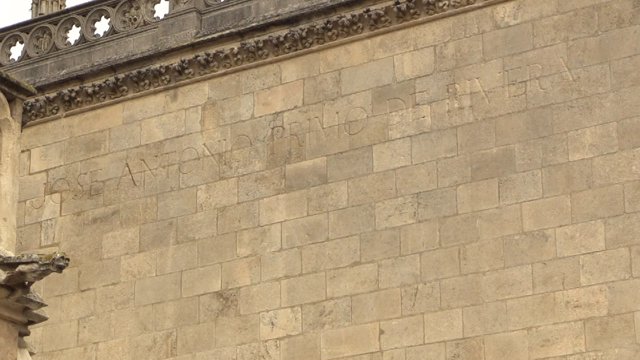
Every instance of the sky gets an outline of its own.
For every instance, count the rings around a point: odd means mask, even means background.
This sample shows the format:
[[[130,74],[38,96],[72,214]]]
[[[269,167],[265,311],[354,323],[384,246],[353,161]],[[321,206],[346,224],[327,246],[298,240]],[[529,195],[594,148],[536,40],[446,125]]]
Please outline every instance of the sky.
[[[28,20],[31,16],[30,8],[31,6],[31,0],[0,0],[4,3],[9,3],[0,5],[0,28],[8,26],[21,21]],[[67,7],[73,6],[90,1],[88,0],[67,0]]]

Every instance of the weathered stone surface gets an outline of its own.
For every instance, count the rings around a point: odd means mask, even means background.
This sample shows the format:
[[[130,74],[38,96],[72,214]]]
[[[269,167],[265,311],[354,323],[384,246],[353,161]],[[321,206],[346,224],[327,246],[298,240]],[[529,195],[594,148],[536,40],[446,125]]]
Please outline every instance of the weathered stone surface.
[[[624,360],[637,358],[640,260],[640,177],[638,77],[638,8],[632,0],[388,1],[306,1],[175,2],[172,14],[152,24],[144,6],[136,30],[121,30],[126,1],[116,0],[102,4],[112,10],[113,31],[99,38],[5,65],[2,69],[34,79],[42,92],[24,106],[26,123],[13,172],[0,172],[0,193],[5,194],[5,174],[20,174],[12,206],[18,229],[9,233],[0,225],[0,244],[16,241],[18,252],[67,251],[73,258],[72,269],[33,288],[44,290],[51,320],[31,335],[42,359],[308,360],[535,360]],[[86,17],[96,4],[86,4],[69,12]],[[65,13],[41,20],[57,24],[70,16]],[[2,151],[4,161],[6,127],[0,120]],[[19,24],[16,28],[32,35],[36,28]]]

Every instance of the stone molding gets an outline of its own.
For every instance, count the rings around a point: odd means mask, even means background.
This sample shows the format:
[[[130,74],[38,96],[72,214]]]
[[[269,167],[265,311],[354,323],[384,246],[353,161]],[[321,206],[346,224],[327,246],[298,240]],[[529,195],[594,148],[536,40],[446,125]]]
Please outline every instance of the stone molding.
[[[281,33],[264,36],[242,42],[236,46],[200,53],[173,63],[150,66],[109,77],[101,81],[67,88],[25,101],[23,111],[23,125],[46,119],[52,119],[68,112],[120,100],[124,98],[187,82],[193,79],[223,73],[241,66],[250,65],[358,36],[363,34],[381,31],[415,21],[433,19],[454,14],[458,11],[497,3],[505,0],[395,0],[390,3],[332,17],[319,22],[307,24]],[[175,0],[183,3],[190,0]]]

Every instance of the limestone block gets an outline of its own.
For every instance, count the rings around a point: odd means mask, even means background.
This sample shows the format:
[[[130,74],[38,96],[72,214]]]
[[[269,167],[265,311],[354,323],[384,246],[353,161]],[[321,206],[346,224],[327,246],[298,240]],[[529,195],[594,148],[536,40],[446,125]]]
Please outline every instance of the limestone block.
[[[504,244],[504,258],[506,267],[512,266],[533,263],[550,260],[556,257],[556,235],[552,229],[545,231],[537,231],[509,236],[503,238]]]
[[[440,360],[445,359],[445,343],[439,344],[434,344],[412,347],[406,349],[406,360],[412,360],[429,359]]]
[[[249,258],[245,258],[223,263],[222,268],[222,289],[239,287],[258,283],[260,280],[260,261],[259,257],[251,257]]]
[[[396,186],[398,195],[406,195],[435,189],[437,186],[437,170],[435,161],[401,168],[396,170]]]
[[[385,200],[394,197],[396,192],[395,185],[395,174],[392,170],[380,173],[376,173],[362,177],[349,180],[348,182],[349,200],[349,205],[358,205],[376,201]]]
[[[468,273],[481,272],[503,268],[505,263],[505,251],[502,239],[493,239],[486,241],[482,241],[461,247],[460,252],[460,269],[463,274]]]
[[[340,76],[341,78],[341,90],[342,94],[350,94],[377,87],[387,85],[392,83],[394,75],[394,62],[392,57],[373,61],[341,70]],[[371,76],[371,74],[376,74],[376,76]]]
[[[635,343],[634,328],[634,319],[631,313],[617,316],[590,319],[585,322],[585,328],[586,344],[587,350],[600,350],[609,348],[624,347],[631,345]]]
[[[375,205],[376,221],[376,228],[379,229],[391,228],[409,224],[415,223],[418,216],[418,197],[415,195],[410,195],[380,202]]]
[[[181,273],[173,273],[149,278],[141,279],[136,281],[135,290],[135,302],[136,306],[144,305],[163,302],[178,299],[181,294]]]
[[[324,157],[297,163],[286,166],[286,189],[290,191],[307,188],[323,184],[327,182],[327,159]]]
[[[463,337],[463,317],[461,309],[453,309],[455,310],[450,310],[428,313],[424,315],[425,338],[425,343],[430,343],[456,339]]]
[[[272,282],[270,283],[262,283],[240,289],[239,298],[239,306],[241,314],[245,314],[254,313],[262,311],[274,309],[280,306],[280,282]]]
[[[302,79],[297,81],[285,84],[272,88],[263,90],[255,93],[255,108],[254,112],[256,117],[292,109],[303,105],[303,83]]]
[[[608,217],[612,217],[617,215],[621,215],[624,211],[623,187],[620,185],[597,188],[571,194],[572,210],[572,218],[574,222],[588,221]]]
[[[340,92],[340,88],[339,84],[340,80],[340,71],[335,71],[304,79],[304,105],[313,104],[327,100],[332,100],[338,97]]]
[[[237,181],[238,193],[237,197],[240,202],[262,198],[282,193],[285,189],[285,175],[283,167],[250,174],[240,177]],[[234,190],[229,189],[232,194]],[[230,188],[232,183],[228,183]]]
[[[412,137],[412,161],[414,164],[446,157],[451,157],[457,155],[457,135],[454,129],[444,130],[417,135]]]
[[[194,84],[183,86],[167,92],[165,97],[166,105],[166,110],[169,112],[176,110],[184,109],[204,104],[207,100],[209,96],[209,85],[205,82],[200,82]]]
[[[605,230],[603,221],[594,221],[567,226],[556,229],[557,242],[558,248],[558,255],[563,256],[574,255],[604,250],[605,248]]]
[[[379,334],[380,330],[378,324],[376,323],[325,331],[321,335],[321,349],[322,359],[330,359],[361,354],[380,350],[380,345]]]
[[[331,298],[367,292],[372,291],[378,288],[378,268],[377,264],[366,264],[347,268],[329,271],[327,274],[327,296]]]
[[[79,286],[81,290],[98,287],[118,283],[120,280],[120,258],[114,258],[97,262],[85,264],[80,267]]]
[[[612,248],[629,245],[634,245],[638,243],[638,235],[640,232],[640,227],[637,222],[639,217],[635,214],[628,214],[621,216],[610,218],[605,221],[605,231],[607,248]]]
[[[396,257],[400,255],[400,232],[396,229],[389,230],[385,230],[362,234],[360,237],[360,251],[361,261],[365,262],[382,259]]]
[[[374,171],[383,171],[408,165],[411,165],[411,142],[410,137],[387,142],[373,146],[373,163]]]
[[[593,184],[593,175],[591,165],[588,160],[583,160],[560,164],[544,168],[542,175],[543,187],[545,196],[551,196],[565,194],[576,191],[588,190]]]
[[[271,280],[280,278],[296,276],[301,273],[302,265],[301,254],[299,249],[292,249],[288,250],[266,254],[261,257],[261,278],[264,280]]]
[[[244,229],[255,227],[259,225],[259,219],[258,215],[259,211],[259,205],[257,201],[253,202],[247,202],[226,207],[218,210],[218,233],[223,234]]]
[[[640,182],[635,182],[633,183],[625,184],[624,190],[625,202],[625,210],[628,212],[634,212],[640,210]]]
[[[422,280],[431,280],[444,278],[454,276],[460,273],[460,268],[459,249],[454,247],[454,248],[441,249],[424,252],[421,256],[421,264]]]
[[[436,58],[437,70],[447,70],[476,63],[482,59],[483,45],[482,36],[473,36],[468,38],[457,40],[447,42],[436,46]]]
[[[253,359],[276,360],[280,358],[280,342],[277,340],[273,340],[271,341],[263,342],[244,345],[237,348],[237,360],[249,360]]]
[[[165,330],[194,324],[198,323],[198,300],[197,296],[192,298],[184,299],[162,303],[152,305],[153,315],[154,328],[160,330]]]
[[[541,229],[566,225],[571,222],[571,206],[569,196],[557,196],[559,197],[548,198],[534,201],[523,204],[522,211],[523,222],[525,231]]]
[[[351,317],[352,313],[351,308],[351,301],[349,297],[345,297],[337,300],[331,300],[303,306],[303,328],[305,332],[326,329],[333,329],[348,326],[351,324]]]
[[[78,328],[78,321],[70,321],[68,322],[60,322],[56,324],[47,325],[43,327],[42,351],[51,351],[71,348],[77,346]]]
[[[239,257],[243,257],[255,255],[259,255],[279,250],[281,247],[281,237],[282,232],[280,223],[272,225],[244,230],[237,233],[237,253]]]
[[[260,314],[260,339],[265,340],[280,338],[288,336],[297,335],[302,332],[302,315],[300,307],[296,307],[264,312]]]
[[[415,51],[407,52],[394,56],[395,74],[397,81],[402,81],[428,75],[434,72],[435,66],[435,51],[433,47],[427,47]]]
[[[233,233],[223,235],[200,240],[197,243],[197,263],[200,265],[204,265],[223,262],[237,258],[237,251],[236,234]]]
[[[327,283],[324,272],[315,274],[305,275],[282,280],[281,286],[282,306],[290,306],[321,301],[326,298],[326,283]]]
[[[402,32],[392,32],[372,37],[369,41],[373,52],[373,57],[376,59],[382,58],[411,51],[413,48],[414,41],[401,33]]]
[[[579,321],[574,323],[568,323],[553,325],[532,329],[528,334],[529,351],[531,358],[535,359],[572,354],[585,351],[585,337],[583,324]]]
[[[581,265],[581,285],[590,285],[598,283],[627,279],[631,277],[630,258],[629,250],[626,247],[621,249],[611,250],[590,254],[582,255],[580,259]]]
[[[284,222],[282,226],[282,240],[284,248],[288,248],[306,245],[321,242],[326,240],[328,236],[328,220],[326,214],[317,214],[319,215],[310,216]]]
[[[481,304],[483,301],[482,276],[475,274],[463,276],[450,278],[442,280],[440,285],[441,291],[441,302],[442,308],[448,309],[453,308]]]
[[[597,156],[618,151],[617,123],[610,123],[602,125],[573,131],[568,134],[568,140],[569,156],[570,160],[577,160]]]
[[[290,59],[281,63],[280,65],[282,77],[282,81],[286,83],[318,75],[320,72],[320,65],[317,54],[308,54],[296,58]]]
[[[399,317],[401,314],[401,294],[399,289],[391,289],[372,293],[354,296],[352,299],[352,319],[354,323],[364,323]]]
[[[177,332],[177,354],[181,355],[211,350],[215,347],[215,342],[210,340],[212,336],[215,336],[215,323],[211,322],[206,323],[190,325],[179,328]]]
[[[438,233],[438,225],[436,221],[429,221],[405,226],[401,228],[401,252],[403,255],[420,252],[438,247],[439,238]]]
[[[617,134],[618,144],[620,149],[627,149],[636,148],[640,146],[640,140],[631,134],[637,133],[640,129],[640,118],[633,118],[631,119],[626,119],[619,122],[617,128]],[[637,56],[636,59],[640,59],[640,56]],[[622,78],[619,80],[623,80]]]
[[[464,336],[469,337],[502,332],[508,330],[507,309],[506,302],[495,302],[469,307],[463,309],[464,329]]]
[[[365,147],[330,156],[327,159],[327,164],[328,180],[331,182],[355,177],[368,174],[373,171],[373,156],[372,147]]]
[[[159,116],[142,121],[141,126],[141,144],[147,144],[164,140],[182,135],[185,133],[185,111],[177,111],[177,112],[160,115]]]
[[[407,315],[438,310],[440,307],[440,290],[439,285],[436,281],[431,283],[422,283],[417,285],[406,287],[402,289],[402,314]]]
[[[221,265],[211,265],[213,266],[202,267],[184,271],[182,275],[182,296],[186,297],[214,292],[221,289]]]
[[[490,301],[516,297],[528,295],[532,294],[532,269],[529,264],[524,266],[516,267],[485,273],[482,278],[482,296],[485,301]]]
[[[295,360],[303,358],[311,360],[320,360],[320,338],[315,334],[308,334],[288,338],[282,341],[281,346],[281,352],[282,360]]]
[[[128,101],[123,104],[123,119],[124,123],[129,123],[157,116],[166,113],[166,94],[160,93]]]
[[[423,344],[424,342],[424,332],[423,328],[424,324],[423,316],[418,315],[412,317],[383,321],[380,324],[380,345],[383,350],[397,348],[403,348]]]
[[[380,288],[398,287],[415,284],[420,282],[421,267],[420,264],[420,256],[416,254],[397,258],[385,260],[379,262],[379,284]]]
[[[307,201],[306,192],[301,191],[280,195],[264,199],[260,201],[260,224],[264,225],[291,219],[302,217],[307,215]]]
[[[608,300],[609,310],[611,314],[616,314],[640,310],[637,302],[632,299],[637,296],[637,295],[640,290],[640,282],[635,279],[622,281],[609,284],[608,288],[609,296]]]
[[[495,120],[486,120],[460,126],[457,130],[459,153],[468,153],[491,148],[495,146],[498,140],[502,145],[504,134],[497,133]]]
[[[177,228],[177,242],[179,243],[188,242],[213,236],[217,233],[216,221],[217,213],[214,209],[211,211],[206,211],[184,216],[178,219]]]
[[[503,204],[509,204],[534,200],[542,197],[543,188],[542,185],[542,173],[538,170],[528,172],[515,174],[499,179],[500,193],[500,202]]]
[[[135,227],[130,229],[125,229],[111,232],[104,235],[102,242],[102,252],[104,258],[117,257],[134,253],[137,253],[139,249],[139,230]]]
[[[156,251],[149,251],[127,256],[123,256],[121,259],[121,267],[120,272],[122,281],[127,281],[154,276],[157,274],[156,255]]]
[[[514,360],[526,360],[529,358],[528,345],[528,340],[526,331],[518,331],[516,332],[512,332],[492,335],[484,337],[485,351],[485,355],[487,359],[499,359],[508,358]]]
[[[238,179],[232,178],[233,179],[224,180],[199,186],[197,190],[197,207],[198,211],[209,210],[235,204],[238,202]]]
[[[471,170],[470,157],[466,154],[461,156],[440,160],[437,162],[438,178],[438,185],[441,187],[453,186],[465,183],[471,181]]]
[[[183,190],[160,194],[158,197],[158,216],[159,220],[192,214],[196,212],[196,188],[194,187]]]
[[[110,129],[109,134],[109,150],[112,152],[132,148],[141,145],[141,127],[140,123],[131,124],[115,127]]]
[[[374,206],[370,205],[363,205],[355,207],[329,212],[329,238],[339,238],[357,234],[374,230]]]
[[[205,129],[209,129],[224,125],[233,124],[241,121],[248,120],[253,116],[254,106],[254,95],[248,94],[223,99],[204,105],[203,110],[203,125]]]
[[[104,312],[131,307],[134,305],[134,295],[135,297],[134,281],[128,282],[121,282],[117,284],[98,288],[96,291],[96,306],[97,312]]]
[[[60,214],[60,208],[61,198],[59,193],[40,198],[36,198],[28,201],[25,203],[24,224],[29,224],[58,217]]]
[[[76,137],[67,140],[65,148],[65,163],[69,163],[105,154],[108,152],[109,146],[109,132],[107,131],[98,132]]]
[[[462,340],[454,341],[448,344],[446,348],[447,354],[447,359],[456,359],[456,358],[472,360],[482,360],[484,356],[484,344],[481,338],[473,338]]]
[[[488,58],[495,58],[522,52],[529,50],[533,48],[533,27],[529,24],[523,24],[511,27],[494,31],[484,34],[483,43],[485,51],[491,54]]]
[[[515,172],[515,151],[514,147],[506,146],[483,151],[472,154],[471,159],[471,178],[474,180],[480,180],[495,177],[500,177],[508,175]]]
[[[355,236],[351,237],[309,245],[301,248],[302,258],[302,268],[304,273],[315,272],[329,269],[345,267],[357,263],[360,259],[360,239]]]
[[[197,243],[193,242],[172,246],[158,250],[158,257],[157,274],[163,274],[191,269],[197,266],[196,259],[197,261]]]
[[[418,194],[418,212],[417,217],[420,221],[433,219],[446,216],[455,215],[457,212],[456,193],[455,189],[439,189]]]
[[[346,207],[348,202],[348,186],[346,181],[341,182],[335,182],[325,185],[323,185],[309,189],[307,197],[308,201],[309,213],[311,215],[323,212],[337,210]]]

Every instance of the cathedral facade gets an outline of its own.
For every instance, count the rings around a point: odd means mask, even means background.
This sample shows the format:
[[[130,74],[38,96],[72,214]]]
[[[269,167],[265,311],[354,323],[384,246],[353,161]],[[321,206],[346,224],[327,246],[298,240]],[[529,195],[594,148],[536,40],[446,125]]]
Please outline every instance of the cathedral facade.
[[[640,358],[640,81],[640,2],[625,0],[171,0],[163,13],[162,0],[104,0],[65,9],[64,1],[33,1],[33,20],[0,29],[0,85],[7,98],[2,143],[0,186],[2,215],[0,266],[10,280],[0,281],[0,310],[10,282],[32,290],[46,307],[36,321],[11,320],[0,340],[39,360],[634,360]],[[0,360],[18,358],[0,350]]]

